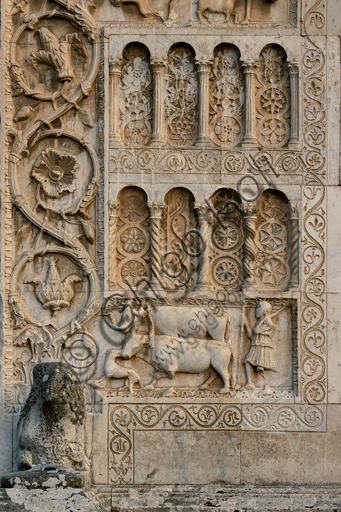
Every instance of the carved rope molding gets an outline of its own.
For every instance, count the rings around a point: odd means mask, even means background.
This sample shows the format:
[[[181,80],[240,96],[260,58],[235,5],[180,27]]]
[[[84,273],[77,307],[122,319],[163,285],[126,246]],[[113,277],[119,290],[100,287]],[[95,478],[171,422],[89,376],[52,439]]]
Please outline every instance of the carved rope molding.
[[[12,129],[12,120],[6,119],[6,125],[13,140],[8,158],[7,197],[11,197],[14,205],[30,223],[39,229],[34,248],[23,253],[15,265],[11,277],[5,281],[12,313],[15,319],[15,328],[21,328],[27,324],[31,327],[21,332],[14,345],[21,346],[31,345],[32,357],[30,364],[40,362],[35,359],[45,345],[51,356],[60,358],[60,344],[67,342],[68,337],[83,328],[86,324],[99,310],[98,296],[99,288],[96,265],[83,243],[66,231],[65,224],[52,225],[48,222],[50,214],[57,214],[65,220],[71,215],[81,214],[79,224],[83,226],[84,233],[90,244],[94,244],[94,229],[88,221],[92,217],[88,211],[96,199],[99,180],[99,165],[95,149],[84,136],[64,128],[62,117],[72,109],[76,109],[80,120],[86,126],[93,127],[91,116],[78,102],[91,95],[99,65],[99,36],[96,24],[88,9],[88,4],[82,0],[70,7],[68,0],[55,0],[64,10],[57,9],[33,13],[25,13],[7,48],[8,72],[6,76],[7,85],[12,84],[13,96],[25,95],[41,102],[52,102],[51,110],[38,119],[23,132]],[[58,328],[53,321],[39,322],[28,313],[18,290],[18,276],[27,262],[32,262],[36,256],[47,254],[64,254],[79,267],[90,285],[85,306],[74,313],[74,318],[64,327]],[[22,188],[22,181],[18,175],[19,168],[27,166],[26,161],[38,143],[45,138],[73,140],[82,148],[80,154],[86,151],[92,168],[92,174],[81,198],[71,206],[57,210],[40,197],[40,190],[47,191],[48,197],[56,197],[60,191],[67,189],[68,185],[56,185],[58,178],[49,184],[41,179],[37,187],[35,208],[30,205]],[[46,63],[56,70],[61,85],[58,90],[50,95],[30,88],[26,82],[26,77],[16,59],[18,40],[26,30],[38,29],[41,41],[46,43],[45,50],[31,53],[31,61]],[[82,44],[77,33],[67,34],[59,39],[39,22],[55,17],[67,21],[87,38],[91,52],[91,59],[86,52],[87,72],[70,98],[65,94],[65,83],[73,80],[74,76],[71,64],[70,47],[75,42],[80,52]],[[25,382],[14,382],[13,331],[6,328],[5,350],[6,372],[5,395],[5,412],[11,412],[16,409],[20,393],[29,385],[29,374]],[[78,165],[74,156],[45,146],[39,164],[35,163],[33,169],[47,168],[49,161],[64,160],[67,171],[72,177]],[[65,298],[63,305],[53,301],[46,306],[47,297],[37,296],[44,306],[57,309],[70,305],[74,292],[68,281],[83,281],[79,276],[75,275],[60,282]],[[17,1],[11,11],[6,13],[7,28],[12,32],[12,17],[29,7]],[[22,106],[14,118],[14,122],[30,119],[34,106]],[[54,261],[50,260],[54,273],[54,279],[59,279],[59,274]],[[39,206],[46,210],[43,220],[36,214]],[[42,279],[38,274],[27,276],[35,282]],[[10,317],[5,315],[5,326],[12,327]],[[60,121],[60,128],[54,128],[53,123]],[[6,260],[13,267],[12,256]],[[44,235],[55,242],[44,241]],[[54,171],[51,163],[50,172],[57,172],[59,168]],[[6,203],[7,212],[11,206]],[[69,184],[69,191],[74,190]],[[6,94],[10,94],[9,86]]]

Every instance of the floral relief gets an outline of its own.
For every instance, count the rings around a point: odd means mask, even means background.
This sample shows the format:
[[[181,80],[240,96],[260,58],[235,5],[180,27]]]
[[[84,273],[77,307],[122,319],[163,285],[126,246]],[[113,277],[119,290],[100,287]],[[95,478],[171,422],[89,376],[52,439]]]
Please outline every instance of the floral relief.
[[[121,274],[123,282],[131,286],[136,286],[142,277],[147,277],[147,272],[145,266],[140,262],[135,260],[131,260],[124,264],[121,269]]]
[[[289,255],[288,236],[288,217],[286,205],[283,198],[270,192],[266,192],[261,196],[256,242],[258,247],[256,272],[261,282],[266,286],[274,288],[284,285],[289,276],[288,259]]]
[[[142,231],[136,228],[131,228],[123,232],[121,236],[121,240],[123,249],[127,252],[133,252],[137,253],[141,251],[146,243],[146,239]]]
[[[149,61],[149,52],[143,45],[131,44],[125,50],[123,54],[123,61],[121,75],[120,119],[121,121],[121,131],[125,144],[129,146],[140,145],[144,145],[149,142],[151,134],[152,106],[152,80]]]
[[[187,47],[177,46],[170,50],[168,60],[168,71],[166,79],[165,122],[167,129],[167,139],[169,144],[177,146],[186,145],[192,145],[195,141],[197,134],[198,100],[198,79],[194,64],[194,58],[193,51]]]
[[[281,48],[273,45],[265,48],[260,55],[259,64],[257,75],[256,94],[256,132],[258,140],[264,147],[269,148],[281,147],[287,143],[290,135],[291,117],[291,99],[290,82],[285,51]]]
[[[141,197],[133,195],[130,196],[126,197],[122,204],[122,216],[131,222],[135,222],[140,220],[144,217],[146,210],[145,206]]]
[[[243,128],[244,118],[243,109],[245,97],[245,89],[238,52],[233,48],[222,45],[217,48],[214,55],[214,63],[212,67],[210,79],[210,116],[211,138],[215,144],[229,147],[233,147],[240,143],[243,132]]]
[[[136,187],[127,187],[121,191],[118,197],[118,202],[117,217],[111,231],[113,234],[110,242],[113,247],[111,256],[112,260],[111,266],[115,285],[121,288],[127,289],[131,286],[135,286],[139,281],[141,287],[146,286],[146,283],[141,283],[141,278],[149,276],[150,252],[150,212],[147,202],[146,196],[142,190]]]
[[[55,149],[48,149],[43,152],[38,162],[33,168],[31,174],[34,179],[40,183],[46,195],[52,198],[58,198],[61,194],[73,192],[75,188],[74,178],[78,165],[75,157],[74,157],[69,154],[54,150]]]

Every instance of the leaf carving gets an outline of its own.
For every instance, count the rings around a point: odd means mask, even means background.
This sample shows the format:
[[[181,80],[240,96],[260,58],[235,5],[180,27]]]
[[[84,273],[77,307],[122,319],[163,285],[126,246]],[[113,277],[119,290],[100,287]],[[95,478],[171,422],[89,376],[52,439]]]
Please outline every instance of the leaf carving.
[[[78,114],[80,119],[83,124],[91,128],[94,126],[94,125],[91,114],[90,113],[88,110],[82,108],[78,108]]]

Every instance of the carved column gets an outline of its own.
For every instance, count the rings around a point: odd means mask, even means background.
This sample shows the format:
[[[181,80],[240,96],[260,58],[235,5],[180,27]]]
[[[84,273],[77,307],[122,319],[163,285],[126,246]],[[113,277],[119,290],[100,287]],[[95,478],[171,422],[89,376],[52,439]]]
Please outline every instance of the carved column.
[[[290,257],[289,261],[290,275],[291,275],[289,285],[290,288],[297,288],[299,285],[299,204],[295,203],[291,203],[290,228]]]
[[[245,132],[242,143],[243,147],[253,147],[258,144],[257,139],[255,133],[256,117],[255,106],[255,85],[256,75],[255,71],[259,65],[253,61],[249,60],[242,63],[242,68],[244,72],[246,80],[245,103]]]
[[[121,63],[121,59],[117,57],[113,57],[109,62],[109,92],[110,96],[109,107],[109,127],[110,141],[117,145],[121,145],[122,141],[120,135],[120,130],[119,126],[120,116],[119,106],[120,96],[120,85]]]
[[[154,84],[153,95],[153,131],[150,144],[154,145],[165,144],[164,137],[164,78],[167,62],[159,57],[156,57],[150,62],[153,73],[153,80]]]
[[[198,107],[199,111],[198,128],[198,135],[196,145],[199,146],[206,145],[210,144],[209,127],[209,79],[211,68],[213,63],[211,60],[201,59],[196,61],[196,67],[198,72],[199,80],[199,96]]]
[[[210,268],[209,255],[209,210],[206,204],[199,203],[195,203],[194,207],[197,212],[198,216],[198,220],[200,233],[204,244],[204,249],[200,256],[199,267],[199,275],[197,284],[197,288],[205,289],[209,289],[211,282],[209,272]]]
[[[289,144],[297,145],[299,142],[299,68],[297,62],[294,61],[288,64],[289,73],[290,77],[291,99],[291,135],[289,140]]]
[[[116,279],[116,258],[117,234],[118,216],[118,212],[119,208],[117,203],[113,201],[109,201],[109,275],[110,289],[115,288],[117,284]]]
[[[257,248],[255,241],[256,236],[257,224],[257,208],[255,204],[251,203],[244,203],[244,210],[245,232],[244,255],[244,264],[245,280],[243,286],[244,289],[249,289],[254,287],[256,283],[255,268]]]
[[[162,212],[164,207],[163,203],[153,201],[148,203],[150,210],[150,221],[151,243],[151,282],[154,287],[160,287],[162,282],[162,253],[161,232],[161,228]]]

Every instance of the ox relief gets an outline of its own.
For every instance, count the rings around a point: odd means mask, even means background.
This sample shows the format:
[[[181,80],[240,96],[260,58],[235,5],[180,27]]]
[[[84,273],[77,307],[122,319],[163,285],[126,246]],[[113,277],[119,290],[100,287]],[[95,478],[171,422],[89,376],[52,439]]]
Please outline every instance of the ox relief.
[[[126,19],[142,18],[149,19],[158,20],[167,24],[183,21],[188,22],[223,24],[230,23],[243,25],[247,25],[254,21],[270,21],[284,15],[288,3],[284,0],[279,1],[277,0],[246,0],[244,4],[238,0],[199,0],[195,2],[191,0],[109,0],[116,8],[123,7],[123,13]],[[131,4],[136,5],[136,11],[131,10]],[[125,6],[130,3],[130,7]]]
[[[106,351],[102,375],[91,383],[94,387],[108,389],[123,396],[127,393],[132,396],[185,396],[270,397],[274,396],[293,397],[295,384],[292,375],[296,342],[295,333],[295,303],[287,300],[251,300],[223,306],[212,315],[212,300],[197,306],[179,308],[155,299],[124,299],[117,293],[108,299],[102,313],[107,324],[112,330],[112,342],[116,346]],[[117,334],[121,341],[117,344]]]

